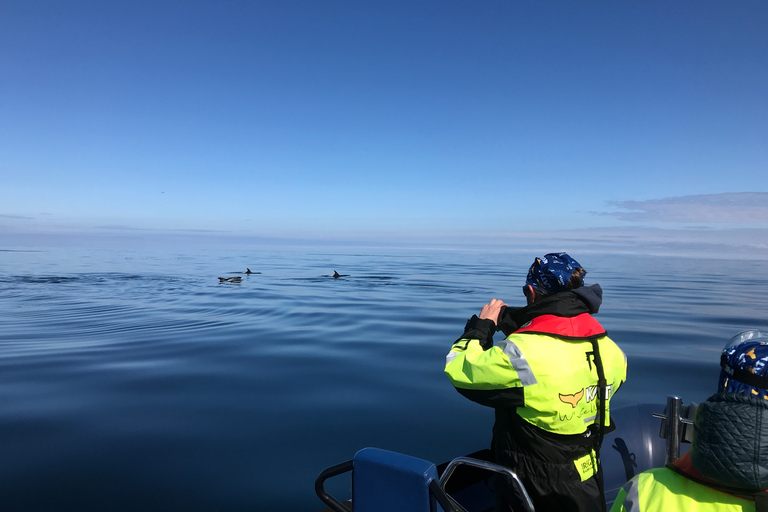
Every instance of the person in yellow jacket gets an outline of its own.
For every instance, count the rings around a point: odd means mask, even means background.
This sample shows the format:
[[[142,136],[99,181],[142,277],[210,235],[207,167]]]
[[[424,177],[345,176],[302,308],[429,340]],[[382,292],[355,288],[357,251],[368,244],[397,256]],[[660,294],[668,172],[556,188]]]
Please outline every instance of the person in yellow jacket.
[[[605,510],[598,454],[603,434],[610,428],[609,400],[626,378],[626,357],[592,315],[597,313],[602,301],[602,291],[599,285],[583,286],[586,270],[566,253],[552,253],[536,259],[530,268],[523,289],[528,305],[521,308],[512,308],[496,298],[483,307],[479,315],[468,319],[464,333],[453,345],[446,358],[445,372],[457,391],[471,400],[495,409],[492,448],[496,462],[511,468],[521,478],[537,511],[553,510],[559,512]],[[521,498],[513,488],[500,481],[496,494],[498,510],[512,510]],[[493,334],[499,329],[507,338],[494,345]]]
[[[768,400],[768,333],[751,330],[740,333],[731,339],[721,355],[721,371],[717,393],[698,406],[694,421],[693,439],[690,451],[666,467],[648,470],[636,476],[621,489],[610,512],[659,512],[663,511],[730,512],[768,512]]]

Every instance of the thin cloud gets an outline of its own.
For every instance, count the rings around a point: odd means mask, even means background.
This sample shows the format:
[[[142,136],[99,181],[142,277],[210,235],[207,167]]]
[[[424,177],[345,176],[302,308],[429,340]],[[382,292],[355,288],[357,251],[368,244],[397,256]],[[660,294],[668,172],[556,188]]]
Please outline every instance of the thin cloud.
[[[625,211],[604,213],[622,220],[633,222],[654,222],[751,225],[768,223],[768,193],[760,192],[744,192],[685,196],[643,201],[611,201],[608,205]]]
[[[27,216],[18,215],[12,214],[0,214],[0,218],[4,218],[18,220],[31,220],[34,218]]]
[[[232,232],[228,230],[206,229],[182,228],[155,228],[137,227],[126,225],[113,224],[115,225],[105,225],[95,226],[95,229],[113,231],[139,232],[152,233],[190,233],[213,234],[226,234]]]

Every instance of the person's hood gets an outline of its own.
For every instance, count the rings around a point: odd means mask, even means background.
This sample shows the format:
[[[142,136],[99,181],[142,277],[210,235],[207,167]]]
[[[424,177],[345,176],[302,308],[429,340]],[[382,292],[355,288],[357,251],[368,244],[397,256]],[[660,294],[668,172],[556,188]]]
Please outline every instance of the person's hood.
[[[584,286],[552,295],[521,308],[509,307],[501,311],[497,324],[497,330],[501,330],[507,336],[515,331],[534,318],[548,314],[565,317],[572,317],[585,313],[596,314],[602,302],[602,290],[599,284],[595,284],[588,286]]]
[[[579,297],[587,306],[590,314],[597,314],[602,303],[602,290],[599,284],[592,284],[594,285],[580,287],[571,291]]]
[[[717,393],[698,406],[694,422],[694,434],[690,454],[692,466],[703,476],[717,483],[743,491],[754,492],[768,490],[768,401],[761,396],[757,397],[732,393]]]

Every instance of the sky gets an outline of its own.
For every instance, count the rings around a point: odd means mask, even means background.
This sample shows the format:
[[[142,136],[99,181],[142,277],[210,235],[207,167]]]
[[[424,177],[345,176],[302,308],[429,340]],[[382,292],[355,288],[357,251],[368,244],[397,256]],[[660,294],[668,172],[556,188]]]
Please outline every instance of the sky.
[[[674,233],[718,243],[741,232],[743,244],[768,252],[768,4],[764,0],[716,1],[383,1],[73,1],[0,0],[0,237],[76,233],[106,236],[157,233],[266,237],[506,237],[579,231],[593,237]]]

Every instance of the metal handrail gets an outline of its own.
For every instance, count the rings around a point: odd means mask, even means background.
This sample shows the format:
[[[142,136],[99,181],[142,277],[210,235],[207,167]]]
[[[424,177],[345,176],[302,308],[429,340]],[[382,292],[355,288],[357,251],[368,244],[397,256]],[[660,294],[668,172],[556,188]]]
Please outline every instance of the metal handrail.
[[[452,460],[448,465],[440,478],[440,487],[444,492],[447,483],[456,468],[462,465],[469,466],[486,470],[503,475],[519,488],[522,504],[526,508],[527,512],[534,512],[534,506],[522,482],[515,472],[508,468],[494,463],[468,457],[459,457]]]
[[[429,482],[429,490],[431,494],[441,506],[445,512],[467,512],[465,508],[463,507],[450,497],[440,485],[437,480],[434,479]]]
[[[318,497],[331,509],[335,512],[352,512],[352,510],[344,504],[340,502],[325,491],[324,484],[327,479],[353,470],[353,460],[349,460],[328,468],[321,472],[315,483],[315,490]]]

